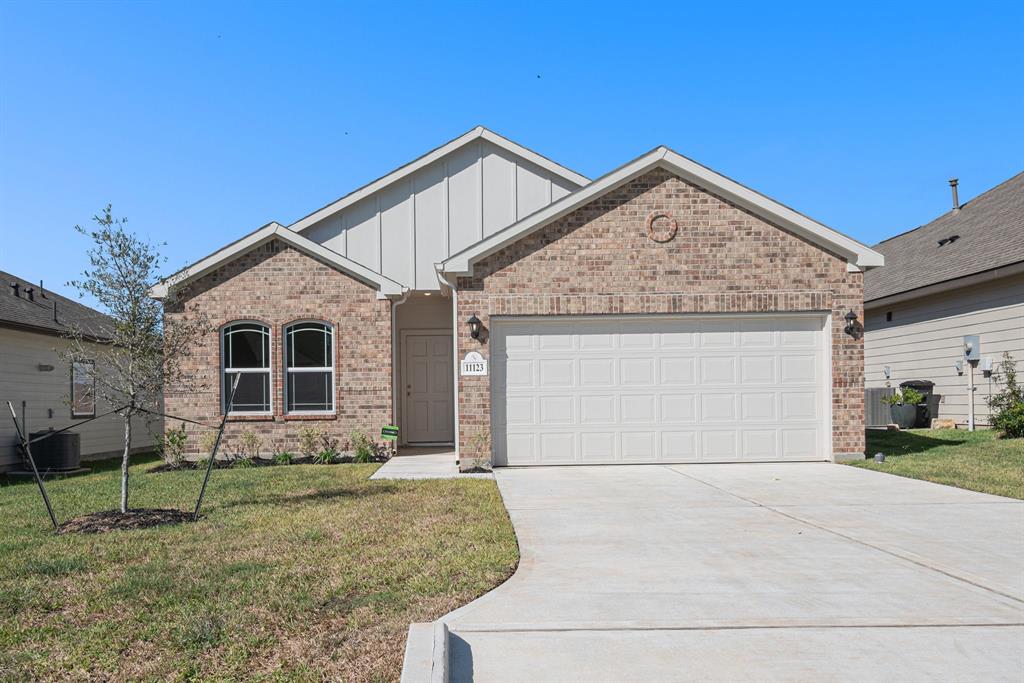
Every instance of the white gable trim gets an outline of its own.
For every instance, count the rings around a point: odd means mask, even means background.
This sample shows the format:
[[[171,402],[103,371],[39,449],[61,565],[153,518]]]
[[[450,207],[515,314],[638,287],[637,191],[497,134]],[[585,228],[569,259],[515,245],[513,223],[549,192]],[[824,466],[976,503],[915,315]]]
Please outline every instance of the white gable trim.
[[[161,299],[167,296],[171,288],[204,275],[257,247],[278,238],[300,251],[351,276],[356,279],[378,290],[381,297],[401,295],[405,289],[400,284],[300,235],[276,222],[272,222],[190,266],[167,278],[151,289],[150,294],[153,298]]]
[[[587,185],[589,179],[483,127],[479,126],[470,131],[384,176],[364,186],[295,222],[287,227],[296,232],[301,232],[312,225],[401,180],[471,142],[481,139],[485,140],[517,156],[578,186]]]
[[[515,242],[547,224],[564,216],[594,199],[655,168],[661,167],[700,187],[704,188],[817,244],[848,259],[848,269],[854,270],[882,266],[885,258],[868,247],[769,198],[683,156],[663,146],[657,148],[539,211],[454,255],[436,266],[439,272],[455,275],[471,275],[473,263]]]

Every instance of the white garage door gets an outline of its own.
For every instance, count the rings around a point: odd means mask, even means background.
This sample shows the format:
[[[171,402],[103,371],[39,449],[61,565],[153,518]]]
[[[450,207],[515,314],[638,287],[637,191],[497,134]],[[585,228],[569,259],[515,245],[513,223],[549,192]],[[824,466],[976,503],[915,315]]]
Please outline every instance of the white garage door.
[[[507,465],[820,460],[829,459],[829,378],[824,315],[798,316],[697,317],[673,316],[505,319],[492,318],[492,427],[495,465]]]

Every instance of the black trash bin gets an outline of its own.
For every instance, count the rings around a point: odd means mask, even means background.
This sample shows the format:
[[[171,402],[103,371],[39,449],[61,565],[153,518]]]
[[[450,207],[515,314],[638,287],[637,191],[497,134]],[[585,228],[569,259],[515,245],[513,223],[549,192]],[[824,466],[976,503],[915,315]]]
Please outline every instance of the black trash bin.
[[[939,405],[941,395],[934,393],[934,389],[935,383],[928,380],[908,380],[900,384],[901,390],[905,388],[913,388],[924,396],[924,403],[918,405],[916,414],[914,428],[928,428],[931,424],[931,420],[938,417]]]

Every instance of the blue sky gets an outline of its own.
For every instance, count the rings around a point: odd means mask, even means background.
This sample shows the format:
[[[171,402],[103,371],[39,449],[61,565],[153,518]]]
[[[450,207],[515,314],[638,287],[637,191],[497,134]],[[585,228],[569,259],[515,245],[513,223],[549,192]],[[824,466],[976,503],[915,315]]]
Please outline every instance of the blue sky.
[[[273,220],[289,223],[480,123],[593,178],[659,144],[668,146],[868,244],[927,222],[950,207],[948,177],[959,176],[964,200],[1024,169],[1024,5],[928,2],[894,7],[861,3],[654,3],[508,4],[274,3],[4,3],[0,13],[0,268],[59,290],[85,266],[85,240],[72,231],[110,201],[138,233],[165,242],[172,271]]]

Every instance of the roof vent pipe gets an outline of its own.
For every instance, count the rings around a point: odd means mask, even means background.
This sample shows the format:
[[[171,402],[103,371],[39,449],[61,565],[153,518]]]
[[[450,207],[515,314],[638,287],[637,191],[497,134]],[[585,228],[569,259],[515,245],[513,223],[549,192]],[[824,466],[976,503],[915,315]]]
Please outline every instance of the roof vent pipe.
[[[19,287],[20,287],[19,283],[15,281],[10,283],[10,287],[12,288],[14,296],[19,297],[20,299],[19,291]]]
[[[953,178],[948,181],[952,191],[953,212],[958,212],[960,209],[960,205],[958,199],[958,178]]]

